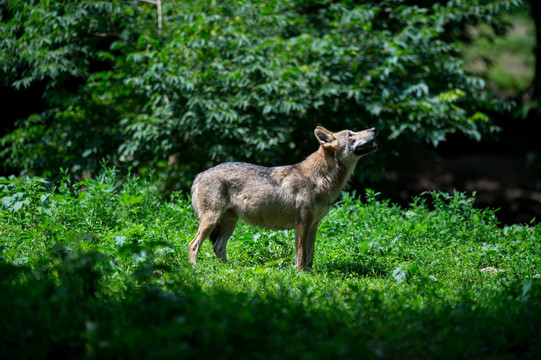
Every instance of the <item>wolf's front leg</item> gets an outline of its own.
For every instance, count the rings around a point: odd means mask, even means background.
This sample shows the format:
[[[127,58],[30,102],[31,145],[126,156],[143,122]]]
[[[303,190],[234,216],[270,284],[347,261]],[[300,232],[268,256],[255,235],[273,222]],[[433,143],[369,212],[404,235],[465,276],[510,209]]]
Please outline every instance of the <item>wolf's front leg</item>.
[[[296,266],[297,270],[301,271],[306,269],[307,252],[308,242],[310,227],[308,222],[298,222],[295,227],[295,239],[296,261]]]
[[[306,246],[306,269],[308,270],[312,268],[314,253],[315,245],[317,230],[319,223],[320,222],[318,222],[311,227],[308,234]]]

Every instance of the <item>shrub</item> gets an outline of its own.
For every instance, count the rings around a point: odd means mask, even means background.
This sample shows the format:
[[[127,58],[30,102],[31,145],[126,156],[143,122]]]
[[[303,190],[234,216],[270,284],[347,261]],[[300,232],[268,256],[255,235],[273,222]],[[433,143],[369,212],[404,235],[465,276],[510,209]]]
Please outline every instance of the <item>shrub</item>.
[[[391,163],[399,163],[398,154],[414,142],[440,143],[450,134],[458,131],[476,139],[497,129],[488,121],[487,113],[504,107],[485,92],[482,80],[465,74],[456,48],[445,32],[449,24],[486,20],[500,7],[507,8],[517,0],[505,0],[484,5],[455,1],[423,8],[396,0],[381,2],[292,1],[165,1],[162,6],[163,26],[158,28],[155,7],[142,2],[78,1],[4,1],[0,15],[2,38],[0,45],[0,76],[4,85],[19,88],[43,87],[44,110],[19,120],[15,130],[4,137],[2,155],[10,166],[21,170],[23,174],[35,174],[48,177],[58,175],[57,169],[64,168],[81,175],[97,174],[103,157],[116,166],[132,167],[144,174],[151,168],[161,169],[162,185],[169,189],[185,188],[195,173],[210,164],[230,160],[247,160],[262,164],[283,164],[302,159],[316,147],[311,132],[319,123],[333,129],[379,127],[386,152],[366,161],[360,176],[373,180]]]

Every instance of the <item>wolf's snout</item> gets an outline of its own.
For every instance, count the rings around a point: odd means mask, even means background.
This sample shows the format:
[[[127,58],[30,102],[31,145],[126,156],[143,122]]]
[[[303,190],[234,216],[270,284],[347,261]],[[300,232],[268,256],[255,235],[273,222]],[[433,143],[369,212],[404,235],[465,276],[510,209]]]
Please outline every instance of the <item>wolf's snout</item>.
[[[377,134],[377,130],[374,126],[373,128],[367,129],[363,131],[365,135],[364,138],[360,139],[356,144],[354,151],[354,155],[361,156],[366,155],[374,152],[378,150],[378,146],[374,144],[370,145],[374,140]]]

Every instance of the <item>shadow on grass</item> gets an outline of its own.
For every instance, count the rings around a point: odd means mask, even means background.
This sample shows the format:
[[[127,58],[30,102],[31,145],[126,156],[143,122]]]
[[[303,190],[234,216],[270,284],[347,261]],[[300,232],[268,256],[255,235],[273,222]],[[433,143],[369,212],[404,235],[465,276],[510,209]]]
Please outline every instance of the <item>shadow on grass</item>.
[[[388,277],[389,270],[377,264],[369,263],[361,263],[356,261],[350,260],[335,260],[321,264],[323,272],[338,272],[347,275],[351,275],[360,277],[383,278]]]
[[[507,293],[495,294],[479,302],[467,298],[459,303],[442,301],[422,307],[404,307],[399,294],[370,292],[350,302],[348,311],[336,311],[325,307],[309,306],[295,297],[297,293],[294,288],[290,296],[259,296],[215,289],[203,289],[180,278],[173,292],[165,291],[145,282],[137,282],[138,286],[129,286],[119,295],[100,288],[101,277],[107,275],[107,269],[97,266],[101,259],[94,254],[82,254],[58,266],[60,281],[48,276],[37,276],[24,269],[0,262],[0,313],[3,317],[0,323],[0,352],[6,358],[29,359],[52,358],[65,353],[70,358],[103,359],[129,358],[164,359],[176,358],[219,359],[327,359],[336,357],[373,359],[428,358],[509,358],[538,359],[541,354],[541,337],[536,334],[541,326],[541,287],[532,285],[520,298],[506,301]],[[323,264],[328,269],[361,276],[386,276],[385,270],[347,261]],[[85,275],[90,271],[94,271],[92,276]]]

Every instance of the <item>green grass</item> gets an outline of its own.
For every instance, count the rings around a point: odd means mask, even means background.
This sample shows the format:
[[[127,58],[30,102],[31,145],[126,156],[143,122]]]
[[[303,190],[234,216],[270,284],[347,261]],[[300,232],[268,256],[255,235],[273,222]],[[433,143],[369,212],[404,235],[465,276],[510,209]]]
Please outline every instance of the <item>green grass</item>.
[[[34,359],[66,354],[71,358],[233,358],[237,359],[422,358],[537,358],[541,357],[541,225],[535,224],[500,227],[492,211],[473,208],[473,200],[461,194],[430,193],[413,200],[409,208],[399,208],[368,190],[364,203],[347,193],[320,224],[313,272],[299,273],[293,269],[294,231],[265,231],[240,223],[228,245],[229,264],[222,264],[215,258],[209,242],[204,243],[197,268],[188,263],[187,245],[198,227],[186,195],[178,193],[166,201],[160,198],[151,178],[148,182],[131,177],[119,179],[113,170],[105,170],[98,178],[75,184],[66,179],[53,188],[39,179],[12,178],[0,180],[0,334],[0,352],[3,358]],[[480,271],[489,267],[505,270],[497,273]]]

